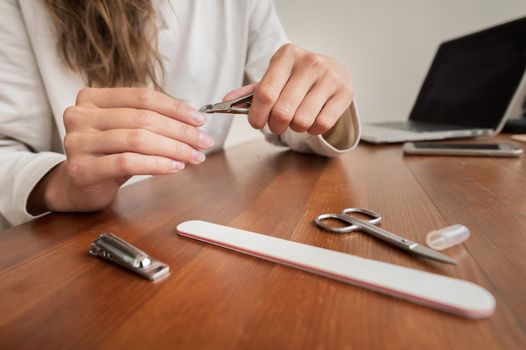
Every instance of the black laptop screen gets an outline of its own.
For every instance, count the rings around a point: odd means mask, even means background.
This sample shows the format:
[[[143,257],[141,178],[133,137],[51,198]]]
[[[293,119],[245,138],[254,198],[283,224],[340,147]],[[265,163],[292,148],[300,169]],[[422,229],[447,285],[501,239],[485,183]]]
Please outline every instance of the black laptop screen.
[[[526,17],[518,20],[495,27],[441,44],[411,112],[410,117],[411,121],[495,129],[500,122],[523,75],[526,68]]]

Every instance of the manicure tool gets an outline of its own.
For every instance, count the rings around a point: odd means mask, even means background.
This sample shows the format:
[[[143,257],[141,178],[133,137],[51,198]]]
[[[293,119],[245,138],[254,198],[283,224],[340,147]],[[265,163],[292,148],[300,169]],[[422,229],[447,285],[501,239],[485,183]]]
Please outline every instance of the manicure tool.
[[[214,104],[208,104],[200,108],[198,112],[205,113],[218,113],[241,114],[248,114],[250,109],[253,97],[253,93],[233,100],[221,102]]]
[[[152,281],[157,280],[165,276],[169,273],[169,266],[150,256],[129,243],[110,233],[103,233],[90,245],[89,254],[98,256],[116,263],[127,268]]]
[[[376,226],[382,219],[381,215],[373,211],[360,208],[348,208],[343,210],[340,214],[323,214],[316,217],[315,222],[319,227],[334,233],[347,233],[355,231],[361,231],[371,235],[408,252],[415,254],[422,257],[432,259],[443,263],[456,264],[455,260],[445,255],[405,238],[385,230]],[[329,219],[335,219],[349,225],[343,227],[331,225],[324,222]],[[352,217],[351,213],[359,213],[371,218],[370,220],[363,220]]]
[[[193,220],[181,223],[177,227],[178,234],[183,236],[298,269],[385,294],[450,313],[470,318],[484,318],[492,315],[495,308],[495,300],[491,293],[476,284],[466,281],[359,257],[335,251],[265,235],[202,221]]]

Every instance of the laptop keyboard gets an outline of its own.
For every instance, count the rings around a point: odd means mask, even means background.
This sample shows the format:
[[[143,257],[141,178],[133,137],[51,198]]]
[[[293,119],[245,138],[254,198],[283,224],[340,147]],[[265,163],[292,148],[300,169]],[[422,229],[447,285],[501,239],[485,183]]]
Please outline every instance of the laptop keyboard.
[[[468,129],[467,127],[463,127],[447,125],[432,124],[424,123],[417,123],[409,121],[403,122],[390,122],[371,124],[375,126],[391,128],[395,129],[402,130],[417,132],[445,131],[454,130],[459,130]]]

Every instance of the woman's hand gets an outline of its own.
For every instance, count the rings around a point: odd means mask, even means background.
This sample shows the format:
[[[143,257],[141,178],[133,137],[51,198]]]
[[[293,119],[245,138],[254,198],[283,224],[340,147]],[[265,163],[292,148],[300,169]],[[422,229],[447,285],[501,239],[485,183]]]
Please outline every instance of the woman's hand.
[[[91,211],[104,208],[112,201],[121,185],[133,175],[149,175],[174,173],[183,169],[186,163],[198,164],[205,160],[205,155],[201,152],[213,145],[213,138],[197,129],[206,122],[204,116],[188,105],[154,90],[142,88],[86,88],[79,92],[75,106],[68,107],[64,113],[64,122],[66,130],[64,144],[67,160],[52,170],[39,184],[30,197],[28,209],[34,213],[46,211]]]
[[[347,68],[330,58],[304,50],[292,44],[286,44],[277,51],[272,58],[268,69],[259,83],[245,86],[231,92],[225,96],[225,100],[233,99],[253,92],[254,96],[248,119],[252,127],[259,129],[268,123],[271,131],[276,134],[282,134],[288,127],[297,132],[307,132],[313,135],[318,135],[326,132],[331,129],[352,102],[354,92],[352,87],[351,74]]]

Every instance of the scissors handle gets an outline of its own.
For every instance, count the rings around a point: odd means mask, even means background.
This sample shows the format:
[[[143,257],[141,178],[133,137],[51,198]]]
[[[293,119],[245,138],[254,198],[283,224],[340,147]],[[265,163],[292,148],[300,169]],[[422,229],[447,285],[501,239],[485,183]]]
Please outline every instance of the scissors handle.
[[[373,211],[361,208],[348,208],[343,210],[341,214],[322,214],[315,218],[315,222],[319,227],[328,231],[335,233],[346,233],[362,229],[362,224],[357,224],[357,220],[359,223],[366,222],[372,225],[380,223],[382,219],[381,215]],[[349,214],[353,213],[359,213],[367,216],[372,219],[366,220],[360,220],[352,218]],[[345,223],[348,225],[342,227],[329,224],[323,221],[325,221],[330,219],[334,219]]]
[[[338,233],[346,233],[358,230],[363,231],[377,238],[406,249],[412,249],[417,243],[402,237],[376,226],[382,219],[381,215],[373,211],[361,208],[348,208],[343,210],[341,214],[323,214],[318,216],[315,220],[316,224],[320,227],[331,232]],[[329,219],[334,219],[349,224],[346,226],[340,227],[322,222]],[[358,213],[371,217],[371,219],[365,220],[357,219],[349,214]]]

